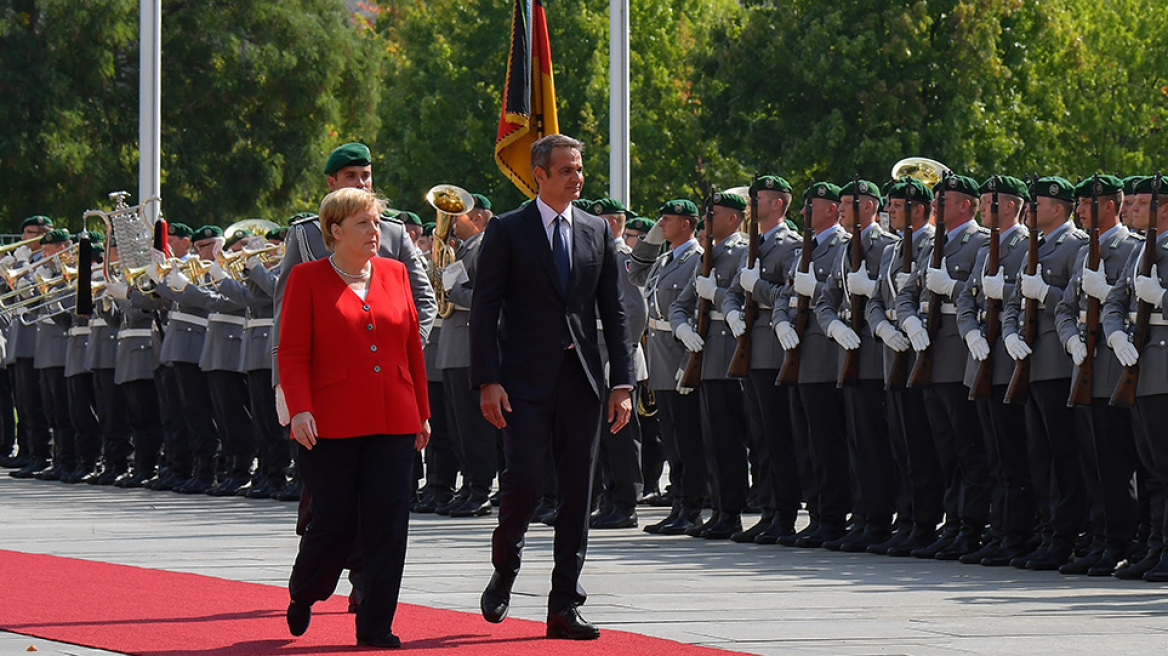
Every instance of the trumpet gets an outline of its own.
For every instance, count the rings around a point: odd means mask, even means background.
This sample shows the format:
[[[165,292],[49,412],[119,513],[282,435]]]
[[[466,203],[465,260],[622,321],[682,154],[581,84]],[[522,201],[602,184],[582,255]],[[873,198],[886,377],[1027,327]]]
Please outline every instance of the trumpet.
[[[435,209],[437,219],[431,243],[431,263],[429,275],[434,289],[440,318],[448,318],[454,311],[454,303],[448,299],[442,280],[442,272],[455,261],[455,253],[447,242],[453,227],[453,221],[455,217],[469,212],[474,206],[473,197],[465,190],[454,185],[442,184],[433,187],[426,193],[426,201]]]
[[[284,253],[282,244],[266,244],[258,248],[252,249],[245,248],[239,251],[231,252],[220,252],[217,256],[217,261],[220,266],[228,275],[236,280],[243,281],[247,276],[247,263],[254,256],[258,256],[261,262],[266,265],[281,260]]]

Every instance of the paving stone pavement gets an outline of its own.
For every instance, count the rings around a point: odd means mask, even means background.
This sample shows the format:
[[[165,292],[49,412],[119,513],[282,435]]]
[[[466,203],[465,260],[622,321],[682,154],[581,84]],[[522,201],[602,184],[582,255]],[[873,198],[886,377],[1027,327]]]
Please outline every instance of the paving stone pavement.
[[[590,593],[584,616],[604,628],[626,630],[684,642],[763,655],[972,654],[1138,654],[1162,652],[1168,641],[1168,605],[1162,585],[926,561],[646,535],[638,529],[593,531],[582,582]],[[186,572],[284,587],[298,545],[294,527],[295,504],[236,498],[227,499],[16,480],[0,474],[0,548]],[[490,575],[489,537],[494,517],[463,519],[413,515],[401,602],[477,613],[478,596]],[[516,585],[512,616],[542,621],[551,565],[552,529],[536,524],[529,533],[523,570]],[[31,644],[42,654],[97,656],[110,653],[0,632],[0,654],[24,654]],[[658,520],[664,509],[641,509],[641,525]]]

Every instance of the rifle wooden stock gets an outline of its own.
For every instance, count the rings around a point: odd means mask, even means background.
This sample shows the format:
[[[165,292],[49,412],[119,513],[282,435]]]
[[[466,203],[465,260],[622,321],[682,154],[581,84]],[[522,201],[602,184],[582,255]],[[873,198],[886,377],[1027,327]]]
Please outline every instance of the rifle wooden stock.
[[[978,365],[973,384],[970,389],[969,399],[989,398],[992,392],[993,370],[993,348],[1000,336],[1000,316],[1002,300],[990,298],[987,294],[986,299],[986,320],[985,339],[989,346],[990,352]],[[996,276],[1000,268],[1000,238],[998,196],[995,191],[992,202],[991,211],[993,225],[990,233],[989,250],[984,275]]]
[[[1092,296],[1088,298],[1085,336],[1086,356],[1082,364],[1076,367],[1072,375],[1072,381],[1067,406],[1090,405],[1093,397],[1093,365],[1100,329],[1100,300]],[[1086,266],[1092,269],[1097,269],[1100,261],[1100,252],[1098,220],[1097,174],[1092,185],[1092,203],[1089,230],[1089,248]]]
[[[853,180],[853,194],[852,198],[853,220],[851,232],[851,272],[858,272],[863,262],[862,227],[859,214],[860,209],[858,177]],[[837,379],[837,388],[853,385],[858,381],[860,364],[860,348],[844,350],[844,360]],[[863,315],[866,305],[866,297],[849,291],[848,299],[850,316],[849,323],[856,335],[860,336],[863,326]],[[846,277],[840,282],[846,286]]]
[[[1140,264],[1140,275],[1149,277],[1156,261],[1157,223],[1156,216],[1159,210],[1158,192],[1162,178],[1158,172],[1154,184],[1154,191],[1150,205],[1150,220],[1145,236],[1145,245]],[[1132,407],[1135,403],[1140,373],[1139,360],[1135,364],[1125,368],[1109,401],[1111,406]],[[1153,305],[1140,299],[1138,303],[1136,321],[1133,327],[1132,339],[1133,345],[1142,356],[1147,340],[1151,315],[1154,310]]]
[[[727,375],[731,377],[747,377],[749,370],[752,348],[752,332],[759,313],[758,303],[754,300],[752,292],[746,291],[743,312],[743,318],[745,325],[744,333],[738,337],[735,349],[728,368]],[[758,200],[756,187],[757,175],[750,188],[750,205],[749,238],[747,268],[753,268],[757,264],[759,245],[759,229],[757,220],[758,208]]]
[[[697,388],[700,384],[704,351],[690,352],[679,381],[682,387]],[[713,204],[711,200],[707,202],[706,213],[706,237],[702,263],[702,277],[709,276],[713,268]],[[709,299],[699,298],[697,317],[697,333],[704,340],[708,334],[712,304]]]
[[[794,384],[798,383],[801,360],[801,345],[793,349],[785,351],[784,362],[775,381],[779,384]],[[814,233],[811,223],[811,211],[806,211],[803,232],[803,242],[798,271],[805,272],[810,270],[814,245]],[[810,297],[798,295],[794,328],[798,336],[802,339],[809,321],[810,309]],[[806,203],[810,207],[810,199],[806,199]]]
[[[1032,357],[1029,357],[1016,361],[1013,373],[1004,398],[1005,403],[1024,404],[1028,398]],[[1028,205],[1030,230],[1026,274],[1032,276],[1039,272],[1038,264],[1039,233],[1037,221],[1037,197],[1033,189],[1037,181],[1032,181],[1031,200]],[[1037,340],[1038,302],[1033,299],[1025,299],[1026,305],[1024,324],[1024,340],[1033,349]]]
[[[912,371],[909,376],[907,384],[909,388],[927,386],[931,384],[935,343],[940,329],[941,317],[941,304],[944,299],[929,290],[930,300],[925,323],[930,344],[923,350],[917,353]],[[948,176],[943,174],[939,187],[937,215],[935,221],[935,234],[930,267],[940,269],[943,263],[946,240],[945,213],[945,182]],[[922,273],[921,278],[921,294],[926,293],[925,277]]]

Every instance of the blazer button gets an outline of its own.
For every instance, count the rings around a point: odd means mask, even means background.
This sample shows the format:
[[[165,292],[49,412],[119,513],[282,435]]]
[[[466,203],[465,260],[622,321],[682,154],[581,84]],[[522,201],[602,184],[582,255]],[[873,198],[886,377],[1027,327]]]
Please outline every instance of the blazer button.
[[[381,369],[380,366],[376,365],[375,365],[373,369],[375,373],[379,373]]]
[[[369,311],[370,307],[367,304],[362,306],[364,311]]]
[[[372,345],[371,344],[370,349],[372,352],[376,352],[377,351],[377,347],[376,345]]]

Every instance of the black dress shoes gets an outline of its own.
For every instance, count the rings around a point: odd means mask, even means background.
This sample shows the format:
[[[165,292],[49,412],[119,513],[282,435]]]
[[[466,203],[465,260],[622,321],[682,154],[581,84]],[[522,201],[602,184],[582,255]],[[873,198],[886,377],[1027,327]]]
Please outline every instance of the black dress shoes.
[[[958,561],[964,564],[979,564],[986,556],[997,553],[1003,545],[1001,538],[992,538],[985,543],[982,547],[974,551],[959,557]],[[1008,558],[1005,564],[1008,564]]]
[[[1129,560],[1128,564],[1117,569],[1112,576],[1122,580],[1142,580],[1144,574],[1150,570],[1159,563],[1162,555],[1162,549],[1151,549],[1141,560]]]
[[[492,507],[488,496],[479,497],[472,495],[467,498],[462,504],[449,510],[448,516],[458,518],[477,517],[491,514]]]
[[[708,527],[717,523],[720,518],[720,513],[716,511],[707,520],[701,521],[700,516],[694,520],[694,524],[684,531],[684,534],[690,537],[701,537],[702,532]]]
[[[357,637],[357,644],[360,646],[367,646],[394,649],[400,648],[402,645],[400,638],[393,634],[379,638],[365,638]]]
[[[597,516],[590,519],[590,527],[594,529],[610,529],[633,528],[637,527],[638,523],[638,518],[635,511],[625,512],[615,508],[608,513]]]
[[[825,540],[821,546],[825,549],[833,551],[840,551],[843,544],[860,538],[863,534],[865,529],[863,525],[854,526],[841,536],[831,539]]]
[[[783,518],[777,515],[772,520],[769,526],[761,533],[755,536],[754,541],[757,544],[778,544],[785,539],[793,539],[797,535],[794,529],[794,520],[790,518]]]
[[[735,533],[730,536],[730,540],[737,543],[754,543],[756,538],[763,533],[770,527],[773,522],[773,516],[763,515],[755,525],[748,529],[742,530]]]
[[[484,619],[492,623],[500,623],[508,616],[511,591],[515,577],[503,574],[496,571],[481,596],[480,601],[480,609]]]
[[[1142,577],[1144,581],[1150,582],[1161,583],[1168,582],[1168,549],[1162,552],[1160,560],[1152,567],[1145,572]]]
[[[1026,567],[1031,570],[1038,571],[1057,571],[1064,565],[1071,561],[1073,554],[1073,546],[1069,545],[1064,545],[1060,546],[1053,546],[1042,554],[1035,557],[1027,562]]]
[[[981,543],[980,536],[971,531],[962,530],[948,547],[936,553],[934,558],[938,560],[948,561],[959,560],[961,556],[971,553],[981,548]]]
[[[663,535],[681,535],[687,533],[685,532],[701,522],[701,510],[695,509],[693,510],[682,510],[673,521],[661,527],[658,532]]]
[[[699,536],[706,539],[725,540],[737,533],[742,532],[742,524],[740,515],[723,513],[715,523],[706,525]]]
[[[652,524],[646,525],[642,530],[647,533],[654,534],[659,534],[663,527],[677,520],[681,513],[680,509],[674,509],[672,512],[659,522]]]
[[[1087,570],[1087,576],[1094,577],[1111,576],[1116,570],[1119,562],[1123,560],[1123,549],[1114,547],[1107,547],[1097,561]]]
[[[1086,575],[1090,569],[1097,564],[1104,553],[1105,548],[1101,545],[1092,549],[1087,553],[1059,567],[1059,573],[1066,575]],[[1114,570],[1114,563],[1111,568]]]
[[[311,620],[311,605],[299,603],[292,601],[289,605],[286,614],[287,623],[290,633],[294,636],[302,636],[307,630]]]
[[[819,528],[819,523],[813,520],[810,524],[803,529],[793,534],[781,536],[776,542],[778,545],[789,547],[795,547],[799,539],[814,534]]]
[[[854,539],[846,541],[840,546],[840,551],[851,553],[863,553],[868,551],[870,547],[877,545],[881,545],[893,539],[893,535],[890,527],[886,525],[875,526],[869,525],[861,535]]]
[[[585,621],[580,614],[578,607],[571,606],[558,612],[549,614],[547,621],[547,637],[559,639],[590,640],[599,638],[600,633],[597,627]]]
[[[23,468],[10,472],[8,476],[19,479],[33,479],[36,473],[46,469],[48,466],[47,460],[33,458]]]
[[[846,535],[847,531],[842,528],[833,528],[821,525],[817,530],[807,535],[800,537],[795,541],[794,546],[801,548],[819,548],[829,541],[838,540]]]

